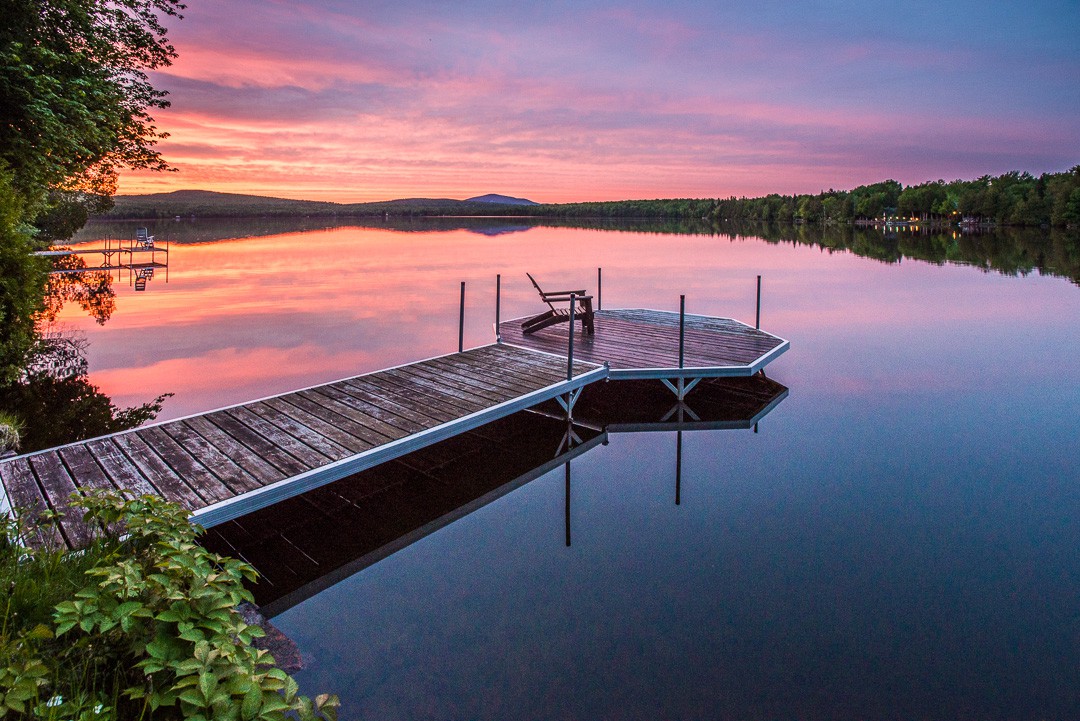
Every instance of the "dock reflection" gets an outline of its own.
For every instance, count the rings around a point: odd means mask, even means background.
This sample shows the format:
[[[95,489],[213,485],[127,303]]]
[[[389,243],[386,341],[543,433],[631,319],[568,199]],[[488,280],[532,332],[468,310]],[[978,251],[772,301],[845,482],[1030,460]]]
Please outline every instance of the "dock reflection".
[[[591,385],[578,401],[573,425],[567,423],[554,403],[504,418],[467,433],[208,530],[203,543],[212,550],[248,561],[262,576],[252,590],[265,615],[272,617],[540,476],[564,465],[566,490],[565,544],[571,543],[570,514],[571,460],[606,442],[610,433],[676,431],[680,440],[684,430],[751,429],[789,393],[785,386],[761,376],[703,381],[681,405],[666,388],[654,381],[622,381]],[[681,453],[677,454],[675,502],[679,504]]]

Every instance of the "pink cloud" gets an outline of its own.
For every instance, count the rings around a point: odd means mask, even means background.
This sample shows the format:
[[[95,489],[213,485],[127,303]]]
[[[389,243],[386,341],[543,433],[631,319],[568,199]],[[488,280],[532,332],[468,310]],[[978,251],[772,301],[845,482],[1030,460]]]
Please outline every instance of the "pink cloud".
[[[573,23],[552,8],[534,6],[507,17],[483,7],[383,5],[362,11],[347,5],[242,1],[196,9],[174,29],[180,60],[154,81],[172,91],[173,109],[159,113],[159,125],[174,135],[160,148],[181,172],[170,177],[133,173],[123,178],[124,193],[192,187],[341,200],[371,200],[424,195],[460,197],[493,189],[551,201],[643,197],[807,192],[893,177],[909,182],[1011,169],[1060,170],[1069,165],[1064,149],[1080,144],[1074,113],[1041,112],[1034,101],[1001,104],[994,95],[970,90],[969,74],[983,59],[970,44],[914,41],[899,30],[888,33],[874,20],[868,33],[855,32],[861,15],[825,29],[825,37],[777,30],[798,26],[797,12],[780,18],[701,6],[690,25],[683,14],[631,6],[582,9]]]

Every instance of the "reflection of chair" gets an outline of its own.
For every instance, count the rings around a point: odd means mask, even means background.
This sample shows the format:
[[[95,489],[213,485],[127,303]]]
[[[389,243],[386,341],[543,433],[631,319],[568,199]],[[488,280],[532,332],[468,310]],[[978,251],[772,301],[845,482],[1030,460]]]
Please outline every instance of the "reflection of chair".
[[[140,227],[136,229],[136,240],[139,246],[144,249],[152,249],[154,246],[154,236],[148,234],[148,229],[145,227]]]
[[[137,273],[135,279],[135,291],[145,291],[147,280],[152,279],[154,274],[154,270],[153,267],[146,267],[140,269]]]
[[[528,319],[521,326],[524,334],[529,334],[546,327],[570,320],[570,309],[569,304],[571,293],[575,296],[575,306],[574,311],[575,317],[580,318],[582,325],[582,331],[594,334],[594,314],[592,306],[592,296],[586,294],[586,290],[544,292],[533,277],[527,273],[527,275],[539,294],[543,302],[548,305],[550,310]],[[555,303],[567,303],[566,307],[556,308]]]

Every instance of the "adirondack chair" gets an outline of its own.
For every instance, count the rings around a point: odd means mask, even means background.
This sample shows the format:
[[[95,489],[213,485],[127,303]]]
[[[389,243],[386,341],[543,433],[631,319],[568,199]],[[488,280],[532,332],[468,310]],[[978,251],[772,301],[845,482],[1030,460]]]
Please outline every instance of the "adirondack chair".
[[[582,331],[590,334],[594,334],[594,314],[591,295],[587,295],[585,290],[572,290],[549,292],[545,292],[530,273],[526,273],[544,303],[548,306],[549,310],[526,320],[521,326],[524,334],[530,334],[538,330],[563,322],[570,322],[570,310],[569,303],[571,294],[575,295],[575,306],[574,310],[575,318],[581,319]],[[565,306],[556,307],[555,303],[565,303]]]

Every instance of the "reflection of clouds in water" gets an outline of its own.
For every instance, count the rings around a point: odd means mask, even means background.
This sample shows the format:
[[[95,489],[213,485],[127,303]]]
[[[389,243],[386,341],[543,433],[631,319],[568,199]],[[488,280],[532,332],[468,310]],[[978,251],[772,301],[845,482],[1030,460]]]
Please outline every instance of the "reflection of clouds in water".
[[[722,236],[666,234],[546,227],[505,235],[479,235],[472,227],[425,232],[350,226],[213,243],[172,246],[169,282],[156,278],[150,290],[137,294],[125,283],[115,284],[117,309],[106,326],[98,327],[77,308],[65,308],[60,318],[88,334],[91,378],[121,402],[135,403],[162,392],[177,391],[162,417],[220,406],[213,378],[229,378],[230,398],[239,401],[456,350],[460,280],[466,280],[466,346],[491,342],[497,272],[502,274],[502,319],[534,314],[539,302],[524,274],[527,270],[550,287],[584,287],[595,293],[597,267],[603,267],[603,306],[677,310],[679,293],[687,294],[687,311],[754,321],[755,275],[763,275],[762,328],[793,341],[792,351],[778,361],[773,372],[790,376],[791,386],[807,387],[793,376],[811,377],[857,394],[876,388],[910,388],[932,383],[962,386],[973,368],[987,369],[978,383],[994,383],[1011,366],[1030,367],[1051,350],[1027,349],[1028,337],[1008,332],[1001,323],[1033,323],[1067,333],[1064,319],[1078,316],[1076,294],[1060,293],[1061,279],[988,275],[971,268],[912,262],[885,264],[846,253],[828,253],[817,247]],[[1044,310],[1035,316],[1030,310],[1036,298]],[[853,369],[845,374],[827,373],[828,367]]]
[[[255,347],[210,349],[197,356],[182,358],[165,358],[144,366],[94,372],[94,381],[119,404],[142,402],[143,389],[164,386],[175,395],[158,418],[162,420],[252,400],[273,393],[297,389],[317,383],[354,375],[357,369],[371,366],[373,354],[354,349],[331,351],[322,346],[303,345],[289,348]]]

